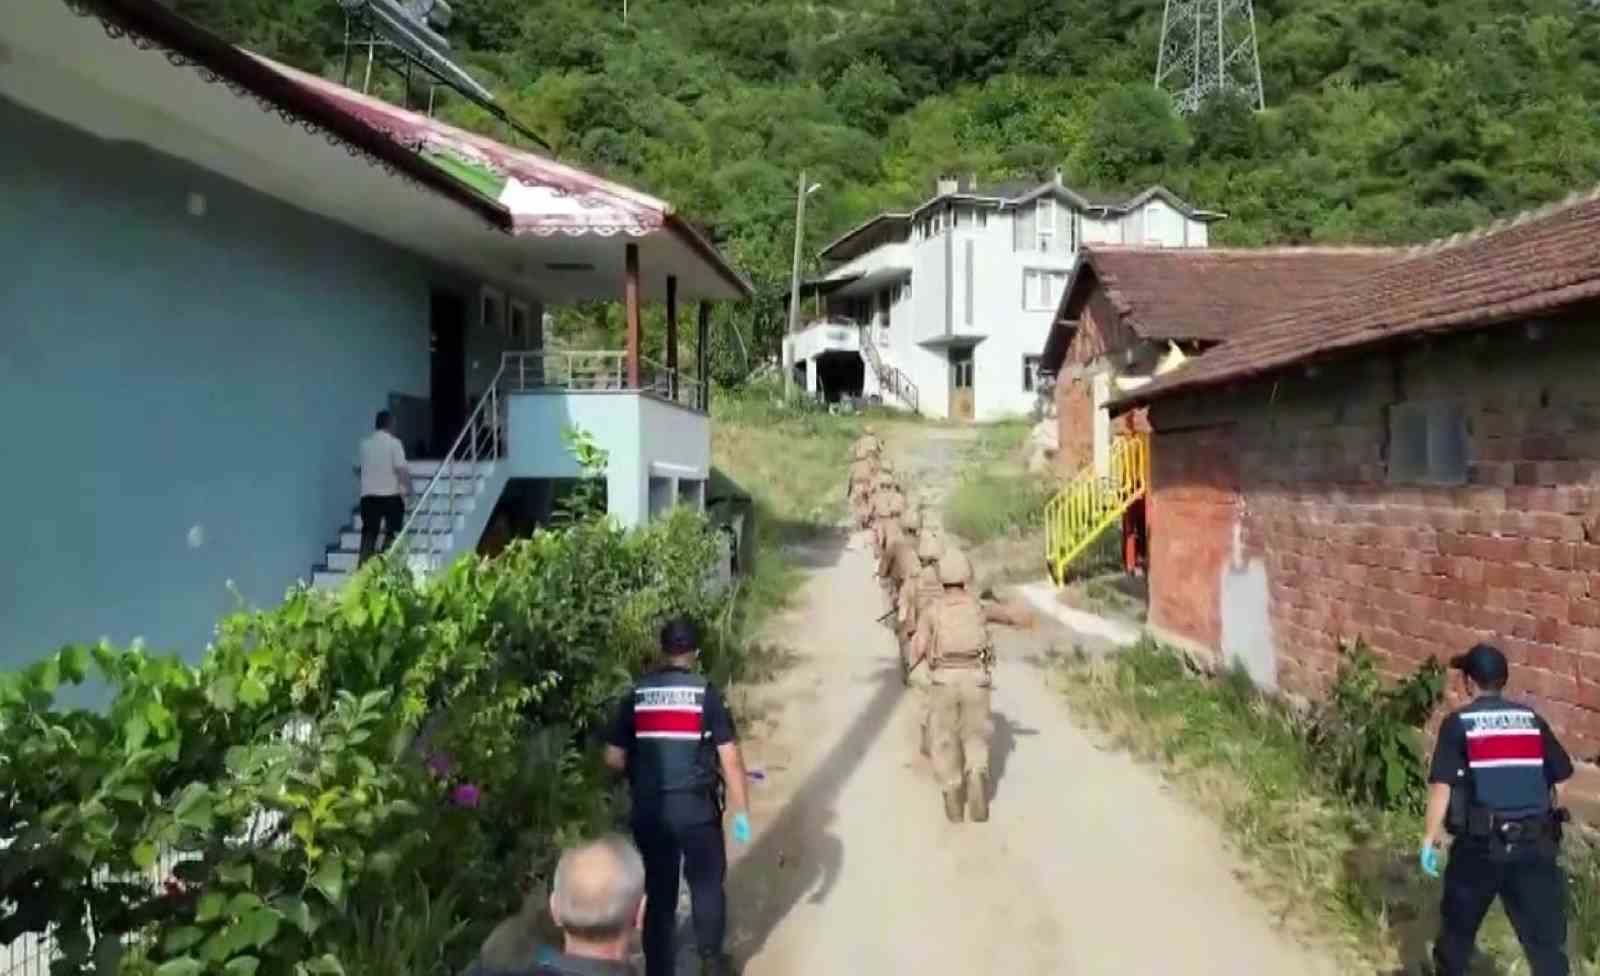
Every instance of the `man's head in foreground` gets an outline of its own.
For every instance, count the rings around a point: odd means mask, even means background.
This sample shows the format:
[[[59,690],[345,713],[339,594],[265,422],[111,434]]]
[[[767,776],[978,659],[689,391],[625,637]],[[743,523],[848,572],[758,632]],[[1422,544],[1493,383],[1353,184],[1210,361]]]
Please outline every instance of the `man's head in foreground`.
[[[572,848],[563,854],[556,869],[550,901],[550,913],[565,935],[565,951],[570,955],[613,960],[626,959],[632,933],[642,927],[644,914],[645,870],[639,852],[629,840],[618,835],[609,835]]]

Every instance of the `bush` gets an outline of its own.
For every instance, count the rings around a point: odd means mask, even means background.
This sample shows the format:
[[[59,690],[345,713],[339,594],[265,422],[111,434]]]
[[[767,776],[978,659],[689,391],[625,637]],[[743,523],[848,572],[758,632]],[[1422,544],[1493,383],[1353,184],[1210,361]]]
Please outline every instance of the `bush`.
[[[337,596],[297,587],[278,608],[231,615],[197,666],[132,648],[71,646],[0,683],[0,834],[13,840],[0,873],[0,943],[49,928],[62,958],[52,969],[60,975],[108,966],[126,944],[122,972],[163,976],[338,973],[371,954],[403,909],[430,912],[428,927],[448,944],[412,952],[423,972],[466,961],[486,927],[515,908],[526,873],[548,871],[561,845],[612,821],[613,782],[580,747],[651,651],[657,621],[676,612],[714,623],[726,619],[726,598],[705,587],[716,547],[699,516],[684,513],[636,532],[593,521],[514,544],[493,563],[467,557],[424,584],[375,560]],[[111,686],[112,702],[104,712],[62,707],[54,700],[61,685],[88,681],[93,672]],[[725,674],[734,662],[726,628],[712,626],[705,647],[708,666]],[[164,853],[178,859],[169,879],[157,865]]]
[[[1421,730],[1442,698],[1444,673],[1436,660],[1429,659],[1417,672],[1395,685],[1388,685],[1378,671],[1376,657],[1361,638],[1341,648],[1342,659],[1336,679],[1326,700],[1320,705],[1309,728],[1309,744],[1327,770],[1332,785],[1353,800],[1380,809],[1420,812],[1426,793],[1426,761]]]

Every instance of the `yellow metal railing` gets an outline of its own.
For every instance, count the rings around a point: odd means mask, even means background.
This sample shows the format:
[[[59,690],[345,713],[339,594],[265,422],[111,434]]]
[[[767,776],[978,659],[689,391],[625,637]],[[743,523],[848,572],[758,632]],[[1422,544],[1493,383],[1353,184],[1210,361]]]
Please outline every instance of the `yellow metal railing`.
[[[1149,449],[1148,434],[1118,436],[1112,443],[1107,476],[1098,475],[1093,463],[1084,469],[1046,504],[1045,513],[1047,563],[1051,577],[1059,585],[1065,582],[1067,570],[1109,526],[1116,523],[1132,504],[1147,492],[1149,481]]]

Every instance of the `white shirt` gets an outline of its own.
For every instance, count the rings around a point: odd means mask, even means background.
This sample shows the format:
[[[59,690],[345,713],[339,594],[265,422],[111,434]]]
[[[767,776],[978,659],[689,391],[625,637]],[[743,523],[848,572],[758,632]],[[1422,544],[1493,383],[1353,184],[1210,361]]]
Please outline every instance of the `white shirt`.
[[[400,440],[384,430],[376,430],[362,441],[359,448],[359,459],[361,496],[393,496],[402,494],[402,477],[409,477],[404,449]]]

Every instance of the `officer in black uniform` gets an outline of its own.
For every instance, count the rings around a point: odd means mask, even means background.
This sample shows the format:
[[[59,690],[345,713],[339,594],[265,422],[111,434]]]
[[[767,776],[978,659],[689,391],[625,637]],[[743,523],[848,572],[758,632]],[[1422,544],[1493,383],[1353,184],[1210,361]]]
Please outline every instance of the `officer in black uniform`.
[[[627,773],[632,799],[633,834],[645,862],[647,899],[643,938],[648,976],[671,976],[675,968],[673,939],[681,869],[690,887],[693,922],[703,973],[723,974],[727,965],[722,953],[726,924],[724,883],[726,860],[722,823],[724,792],[732,807],[734,840],[742,844],[750,840],[745,770],[731,717],[717,689],[691,669],[699,653],[696,629],[687,620],[675,619],[665,624],[659,637],[665,664],[639,681],[621,703],[607,737],[606,762]]]
[[[1545,721],[1531,709],[1501,697],[1509,675],[1505,655],[1489,644],[1480,644],[1452,660],[1451,666],[1462,671],[1473,702],[1448,716],[1440,728],[1429,778],[1431,785],[1420,865],[1431,876],[1438,877],[1438,853],[1444,829],[1453,835],[1441,906],[1441,930],[1433,952],[1440,976],[1467,976],[1481,922],[1498,895],[1528,958],[1532,976],[1569,976],[1566,942],[1566,880],[1557,860],[1565,811],[1561,805],[1561,785],[1573,775],[1572,761]]]

